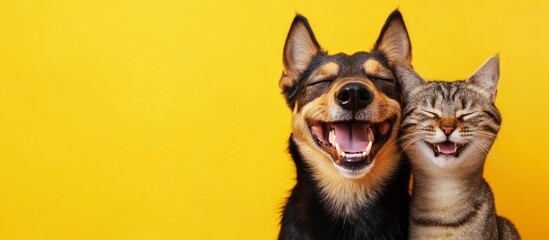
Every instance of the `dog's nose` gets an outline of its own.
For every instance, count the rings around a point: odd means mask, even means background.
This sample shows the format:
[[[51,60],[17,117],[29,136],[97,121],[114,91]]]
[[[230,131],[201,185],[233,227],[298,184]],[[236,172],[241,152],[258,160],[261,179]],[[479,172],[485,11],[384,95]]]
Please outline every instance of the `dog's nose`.
[[[373,99],[372,94],[368,88],[364,85],[359,83],[350,83],[343,86],[336,94],[336,98],[339,105],[345,109],[355,111],[361,110],[367,106],[371,103]]]

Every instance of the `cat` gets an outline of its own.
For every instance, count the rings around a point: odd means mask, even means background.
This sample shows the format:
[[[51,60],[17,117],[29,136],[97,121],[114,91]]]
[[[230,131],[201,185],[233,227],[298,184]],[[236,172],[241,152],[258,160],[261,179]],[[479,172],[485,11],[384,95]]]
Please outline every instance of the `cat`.
[[[489,59],[473,74],[467,80],[450,82],[436,81],[428,82],[424,80],[409,66],[403,62],[396,62],[395,72],[402,89],[404,101],[400,143],[411,163],[413,177],[409,229],[410,239],[520,239],[518,232],[509,220],[496,215],[493,192],[483,177],[484,162],[501,126],[501,116],[494,104],[499,76],[499,56],[494,56]]]

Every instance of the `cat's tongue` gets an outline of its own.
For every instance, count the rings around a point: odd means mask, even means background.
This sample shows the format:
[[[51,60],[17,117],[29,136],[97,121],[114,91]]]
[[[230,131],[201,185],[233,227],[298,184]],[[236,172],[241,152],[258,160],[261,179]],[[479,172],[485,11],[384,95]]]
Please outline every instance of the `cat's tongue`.
[[[453,154],[456,152],[457,148],[456,144],[452,142],[445,142],[437,144],[438,151],[441,153],[446,154]]]
[[[335,139],[342,151],[349,153],[362,153],[368,146],[369,142],[374,141],[374,136],[369,124],[365,123],[357,122],[350,123],[341,123],[333,124],[332,126],[335,130],[336,139]]]

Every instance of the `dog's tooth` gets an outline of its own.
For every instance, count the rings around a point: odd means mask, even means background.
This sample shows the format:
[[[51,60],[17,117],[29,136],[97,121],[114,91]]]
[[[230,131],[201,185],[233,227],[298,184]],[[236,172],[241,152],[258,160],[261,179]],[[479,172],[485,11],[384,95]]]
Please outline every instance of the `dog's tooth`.
[[[335,142],[335,145],[334,145],[336,149],[338,155],[344,157],[345,157],[345,153],[343,152],[341,148],[337,142]]]
[[[374,141],[374,134],[371,127],[370,127],[367,129],[368,139],[371,143],[372,142]]]
[[[361,156],[362,157],[364,156],[360,153],[346,153],[345,156],[350,159],[354,159],[354,161],[360,160]]]
[[[331,129],[329,133],[329,141],[331,145],[335,146],[336,140],[335,129]]]
[[[370,152],[372,147],[373,143],[371,140],[368,144],[368,145],[364,151],[363,151],[362,155],[365,156],[369,155]]]

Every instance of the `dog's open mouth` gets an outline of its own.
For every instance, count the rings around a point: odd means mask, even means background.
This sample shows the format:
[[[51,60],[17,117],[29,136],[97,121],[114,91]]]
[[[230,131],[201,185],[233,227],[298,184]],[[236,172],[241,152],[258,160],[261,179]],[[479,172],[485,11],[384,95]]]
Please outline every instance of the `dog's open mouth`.
[[[388,119],[382,122],[376,123],[360,121],[328,122],[314,122],[309,125],[312,134],[317,144],[324,150],[331,155],[334,162],[340,166],[350,170],[360,170],[371,164],[375,156],[380,149],[389,138],[394,120]]]
[[[436,143],[431,143],[427,142],[427,146],[428,144],[434,152],[435,157],[442,156],[448,157],[450,156],[459,157],[459,154],[463,149],[466,145],[467,144],[458,144],[447,140],[447,141]]]

